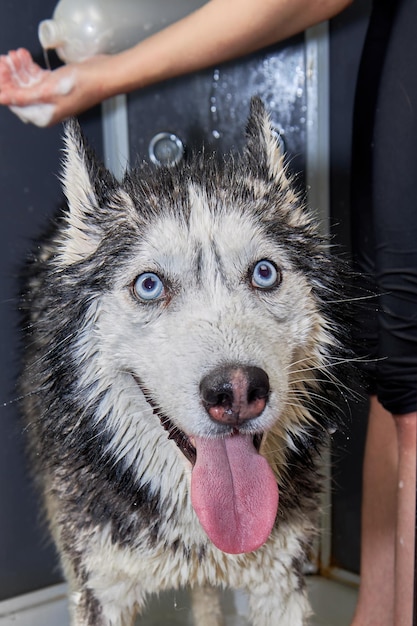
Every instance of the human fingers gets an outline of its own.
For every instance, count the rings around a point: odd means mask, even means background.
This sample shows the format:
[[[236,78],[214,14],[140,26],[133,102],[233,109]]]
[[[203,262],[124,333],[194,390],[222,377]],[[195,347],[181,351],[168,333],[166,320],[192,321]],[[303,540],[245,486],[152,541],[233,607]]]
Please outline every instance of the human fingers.
[[[30,54],[27,50],[21,48],[14,51],[10,51],[6,58],[6,63],[9,67],[11,80],[17,87],[29,87],[41,81],[45,71],[38,65],[34,62]]]
[[[39,97],[40,93],[36,88],[41,82],[47,72],[39,67],[33,60],[29,52],[23,48],[15,51],[11,51],[6,55],[0,56],[0,104],[21,106],[32,103]]]
[[[7,61],[16,83],[20,86],[30,86],[39,82],[42,78],[44,71],[39,65],[35,63],[30,53],[25,48],[19,48],[18,50],[10,51],[7,57]]]
[[[0,57],[0,104],[24,107],[36,104],[51,104],[58,98],[69,93],[73,86],[73,72],[64,68],[54,71],[44,70],[34,62],[29,52],[23,49],[11,52],[7,55]]]
[[[77,99],[76,94],[72,93],[76,84],[76,71],[72,68],[65,67],[51,72],[44,72],[40,81],[36,81],[31,85],[27,85],[19,88],[7,89],[0,93],[0,102],[8,105],[11,111],[15,114],[24,122],[29,122],[41,127],[48,126],[64,119],[75,112],[77,108]]]

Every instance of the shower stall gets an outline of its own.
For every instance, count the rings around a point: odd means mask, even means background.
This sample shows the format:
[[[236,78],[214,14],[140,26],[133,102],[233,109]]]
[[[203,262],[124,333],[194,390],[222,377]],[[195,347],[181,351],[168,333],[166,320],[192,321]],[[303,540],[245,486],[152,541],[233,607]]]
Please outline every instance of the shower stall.
[[[192,151],[203,147],[221,154],[240,150],[251,95],[260,95],[271,113],[276,132],[285,147],[290,167],[297,175],[297,182],[306,193],[324,232],[331,232],[342,246],[348,247],[348,194],[350,133],[355,75],[367,17],[367,2],[327,24],[321,25],[286,42],[229,63],[110,100],[80,118],[87,137],[115,175],[120,177],[127,166],[146,158],[156,167],[189,158]],[[24,126],[6,110],[0,110],[0,207],[3,225],[0,234],[2,296],[0,307],[1,320],[0,439],[0,626],[15,624],[29,626],[68,624],[65,584],[62,580],[54,551],[46,537],[25,465],[15,381],[19,366],[19,340],[16,299],[19,268],[34,236],[62,201],[57,175],[60,156],[60,128],[42,129]],[[362,454],[366,408],[360,404],[346,408],[347,427],[343,433],[333,435],[331,451],[323,461],[327,484],[323,502],[322,532],[309,567],[309,588],[316,613],[313,626],[347,626],[354,607],[359,576],[359,527]],[[53,13],[54,0],[5,0],[0,27],[1,52],[23,45],[43,59],[37,38],[37,23]],[[187,591],[166,594],[152,601],[141,623],[147,626],[165,624],[193,624]],[[245,626],[245,597],[227,592],[221,600],[227,625]]]

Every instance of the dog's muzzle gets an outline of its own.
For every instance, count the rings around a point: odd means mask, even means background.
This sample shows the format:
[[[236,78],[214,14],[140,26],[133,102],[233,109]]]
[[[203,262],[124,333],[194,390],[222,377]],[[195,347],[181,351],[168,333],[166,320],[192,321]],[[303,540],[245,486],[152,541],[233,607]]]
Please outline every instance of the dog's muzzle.
[[[238,432],[239,428],[261,415],[265,408],[269,397],[270,389],[268,376],[264,370],[254,366],[230,365],[223,365],[214,369],[203,378],[200,385],[200,394],[202,403],[206,410],[210,419],[219,424],[231,427],[231,432]],[[168,438],[173,440],[184,455],[193,466],[196,461],[196,450],[187,435],[177,427],[158,405],[149,391],[138,377],[132,373],[134,379],[154,413],[159,419],[163,427],[168,433]],[[259,450],[262,439],[262,433],[254,434],[253,441],[256,449]]]
[[[247,426],[264,412],[269,396],[270,390],[268,375],[261,369],[251,366],[223,365],[206,374],[200,383],[200,398],[209,418],[218,425],[218,436],[210,437],[193,434],[189,437],[177,427],[158,405],[140,379],[133,374],[135,380],[154,413],[168,432],[168,438],[172,439],[192,465],[190,489],[191,503],[203,529],[216,547],[227,553],[238,554],[255,550],[267,541],[276,520],[279,495],[276,478],[266,459],[259,454],[262,433],[252,434],[256,428]]]

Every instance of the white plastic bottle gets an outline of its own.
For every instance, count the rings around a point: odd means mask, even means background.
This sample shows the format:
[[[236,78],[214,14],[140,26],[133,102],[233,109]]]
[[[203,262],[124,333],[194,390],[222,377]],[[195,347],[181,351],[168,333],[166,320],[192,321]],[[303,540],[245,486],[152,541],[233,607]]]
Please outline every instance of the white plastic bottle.
[[[42,21],[39,25],[38,34],[43,49],[55,49],[59,57],[66,63],[81,61],[92,56],[103,53],[111,54],[124,50],[203,5],[208,0],[60,0],[55,8],[52,19]]]

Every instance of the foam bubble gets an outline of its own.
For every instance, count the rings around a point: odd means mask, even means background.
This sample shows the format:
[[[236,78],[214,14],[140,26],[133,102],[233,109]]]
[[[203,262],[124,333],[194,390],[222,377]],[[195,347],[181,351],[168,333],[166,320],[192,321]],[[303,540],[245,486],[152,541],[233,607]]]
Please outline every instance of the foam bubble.
[[[59,82],[55,91],[56,95],[68,95],[72,90],[75,84],[75,80],[74,73],[73,73],[68,76],[62,78]]]
[[[29,105],[21,107],[15,106],[9,106],[10,110],[19,117],[19,119],[25,123],[32,123],[39,127],[45,127],[51,122],[55,109],[55,105],[49,104],[38,104],[34,105]]]

